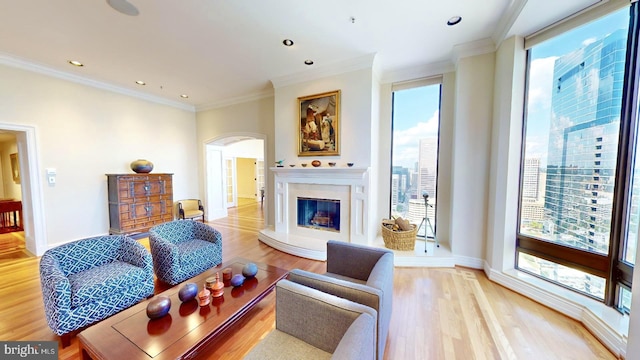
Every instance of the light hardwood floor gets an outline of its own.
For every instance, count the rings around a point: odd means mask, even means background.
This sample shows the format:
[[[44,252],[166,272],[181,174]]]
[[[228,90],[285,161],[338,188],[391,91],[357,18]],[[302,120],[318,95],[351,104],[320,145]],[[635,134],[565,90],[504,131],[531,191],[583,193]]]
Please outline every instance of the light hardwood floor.
[[[488,280],[482,271],[463,268],[396,268],[394,275],[394,293],[392,319],[384,359],[576,359],[616,359],[613,355],[579,323]],[[58,340],[46,325],[39,283],[38,258],[0,259],[0,340]],[[257,240],[257,231],[264,227],[260,203],[241,203],[227,218],[209,223],[223,233],[223,260],[239,256],[289,269],[300,268],[316,272],[325,272],[326,263],[292,256],[270,248]],[[240,359],[274,327],[275,298],[273,292],[213,344],[209,359]],[[73,336],[71,346],[60,350],[60,359],[78,359],[78,340]],[[164,287],[157,283],[158,292]],[[141,240],[147,247],[149,242]]]

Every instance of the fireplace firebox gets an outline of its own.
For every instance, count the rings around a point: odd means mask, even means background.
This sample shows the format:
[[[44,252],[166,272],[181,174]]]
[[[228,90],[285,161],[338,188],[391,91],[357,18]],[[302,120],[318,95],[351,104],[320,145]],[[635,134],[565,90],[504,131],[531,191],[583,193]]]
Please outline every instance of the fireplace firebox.
[[[340,200],[328,199],[318,199],[314,198],[298,197],[297,200],[297,226],[321,230],[335,232],[340,232]]]

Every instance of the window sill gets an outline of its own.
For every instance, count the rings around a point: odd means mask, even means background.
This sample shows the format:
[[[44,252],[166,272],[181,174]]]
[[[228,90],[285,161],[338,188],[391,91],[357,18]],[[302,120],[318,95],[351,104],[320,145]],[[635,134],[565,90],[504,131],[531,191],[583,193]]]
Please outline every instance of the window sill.
[[[629,317],[602,303],[588,297],[543,280],[523,272],[512,269],[501,272],[491,269],[488,274],[489,279],[532,299],[580,322],[595,336],[617,356],[625,356],[629,324]]]

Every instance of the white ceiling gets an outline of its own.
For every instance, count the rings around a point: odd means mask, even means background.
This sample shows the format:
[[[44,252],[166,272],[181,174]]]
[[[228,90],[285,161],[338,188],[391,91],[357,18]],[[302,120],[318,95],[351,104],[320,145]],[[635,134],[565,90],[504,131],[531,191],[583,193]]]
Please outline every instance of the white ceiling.
[[[454,1],[418,0],[328,0],[320,1],[280,0],[128,0],[140,11],[137,17],[116,12],[105,0],[0,0],[0,63],[15,64],[87,81],[196,109],[209,107],[243,97],[259,96],[272,90],[272,80],[298,73],[303,74],[374,54],[376,67],[382,75],[452,61],[455,46],[492,39],[494,43],[511,34],[526,35],[598,1],[594,0],[461,0]],[[463,17],[462,23],[453,27],[446,26],[447,20],[455,14]],[[66,62],[72,59],[83,62],[85,67],[73,67]],[[291,48],[281,45],[286,37],[296,42]],[[302,64],[307,58],[316,62],[312,67]],[[145,80],[146,86],[135,85],[135,80]],[[189,99],[180,99],[179,94],[189,94]]]

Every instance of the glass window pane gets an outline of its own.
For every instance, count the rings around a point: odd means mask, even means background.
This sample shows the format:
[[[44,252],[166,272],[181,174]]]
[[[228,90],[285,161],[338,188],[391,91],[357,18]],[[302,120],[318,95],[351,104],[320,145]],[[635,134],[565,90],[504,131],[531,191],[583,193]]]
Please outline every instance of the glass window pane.
[[[637,141],[634,148],[635,158],[633,169],[633,174],[631,180],[631,194],[627,232],[626,241],[624,248],[624,253],[623,260],[631,264],[635,264],[638,238],[638,231],[640,220],[640,154],[638,154]],[[638,119],[636,119],[636,124],[638,124]]]
[[[594,22],[566,33],[530,49],[528,96],[527,101],[525,149],[521,188],[520,233],[542,239],[602,254],[608,254],[617,155],[627,31],[629,10],[625,9]]]
[[[605,286],[606,282],[604,278],[599,277],[549,261],[524,253],[519,253],[518,264],[519,269],[524,270],[549,280],[587,294],[602,300],[604,297]]]
[[[393,99],[393,137],[392,160],[391,199],[391,215],[406,218],[413,224],[422,225],[418,231],[418,235],[424,235],[426,230],[427,237],[433,237],[432,231],[435,227],[437,170],[438,158],[439,113],[440,103],[440,84],[418,87],[394,92]],[[425,230],[425,224],[422,220],[425,216],[425,208],[432,227]],[[428,206],[425,206],[424,194],[428,195]]]
[[[628,289],[624,287],[620,287],[620,292],[619,296],[620,298],[618,304],[618,308],[622,311],[629,314],[630,310],[632,297],[632,292]]]

